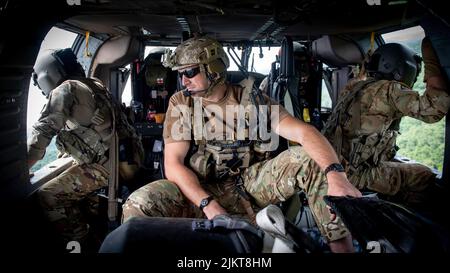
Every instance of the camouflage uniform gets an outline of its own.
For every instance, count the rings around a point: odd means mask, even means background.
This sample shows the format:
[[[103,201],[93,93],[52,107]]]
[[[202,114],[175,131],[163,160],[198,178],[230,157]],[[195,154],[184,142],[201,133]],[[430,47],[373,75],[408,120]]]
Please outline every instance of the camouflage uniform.
[[[251,196],[253,208],[256,212],[270,204],[275,204],[288,199],[295,193],[303,189],[306,193],[317,224],[322,234],[330,241],[341,239],[349,234],[339,217],[332,221],[330,213],[323,201],[323,196],[327,194],[327,185],[326,178],[318,166],[304,151],[302,147],[296,146],[283,152],[273,159],[253,164],[243,174],[244,186],[247,193]],[[191,217],[198,218],[204,216],[201,210],[189,202],[183,195],[175,183],[168,180],[158,180],[143,187],[132,193],[124,205],[122,223],[136,216],[167,217]],[[201,183],[202,187],[217,200],[224,209],[230,214],[250,220],[239,200],[241,196],[236,190],[234,181],[222,183]]]
[[[88,80],[102,89],[101,83],[87,79],[66,81],[52,91],[38,121],[33,127],[32,134],[28,142],[28,159],[33,160],[39,160],[44,156],[46,148],[53,137],[57,135],[57,143],[58,149],[65,147],[64,139],[58,139],[63,132],[67,133],[72,129],[81,126],[95,130],[104,141],[104,147],[108,149],[112,127],[112,114],[110,106],[100,103],[94,99],[95,97],[89,86],[85,84]],[[42,186],[37,192],[37,196],[46,216],[56,227],[65,240],[75,240],[79,241],[85,239],[88,231],[88,225],[81,215],[79,204],[81,200],[96,190],[108,185],[109,170],[105,168],[108,159],[105,153],[102,158],[89,163],[76,162],[68,169]],[[116,126],[122,122],[116,120]],[[119,132],[119,138],[123,137]]]
[[[268,205],[285,201],[295,193],[303,189],[306,193],[315,218],[322,233],[330,242],[347,236],[348,232],[339,218],[331,222],[331,216],[322,198],[327,192],[327,185],[326,178],[318,166],[304,151],[302,147],[294,147],[281,153],[277,157],[253,164],[242,173],[245,190],[251,196],[252,206],[255,211]],[[132,193],[123,206],[123,216],[122,221],[124,222],[135,216],[170,217],[204,217],[203,213],[185,198],[175,183],[168,180],[158,180],[143,187]],[[247,218],[247,213],[240,201],[241,195],[238,193],[234,181],[217,183],[201,181],[202,187],[214,197],[228,213]],[[170,118],[170,110],[177,105],[189,105],[188,98],[180,92],[172,96],[169,104],[169,108],[166,117]],[[224,98],[218,104],[239,104],[239,96],[233,92],[227,93]],[[166,144],[173,141],[170,131],[171,120],[166,119],[164,137]],[[289,114],[280,106],[280,120]],[[240,88],[233,88],[238,94]]]
[[[37,194],[40,203],[47,217],[55,226],[58,232],[67,240],[83,241],[87,236],[89,229],[85,219],[78,204],[82,200],[89,194],[100,188],[104,187],[108,185],[108,171],[102,166],[98,164],[88,164],[79,165],[75,164],[61,174],[57,177],[49,181],[38,190]]]
[[[424,94],[420,96],[418,92],[409,89],[404,85],[395,81],[381,80],[375,81],[372,77],[362,81],[354,81],[348,84],[343,91],[337,106],[324,129],[324,133],[342,157],[348,171],[350,182],[360,189],[364,188],[388,195],[397,195],[403,202],[414,203],[421,200],[414,200],[420,196],[416,193],[423,191],[436,178],[431,170],[424,165],[411,163],[402,163],[390,161],[395,155],[398,148],[395,145],[400,120],[404,115],[430,123],[436,122],[444,117],[450,106],[450,97],[446,90],[440,90],[428,86]],[[339,103],[348,100],[352,100],[347,109],[339,109]]]

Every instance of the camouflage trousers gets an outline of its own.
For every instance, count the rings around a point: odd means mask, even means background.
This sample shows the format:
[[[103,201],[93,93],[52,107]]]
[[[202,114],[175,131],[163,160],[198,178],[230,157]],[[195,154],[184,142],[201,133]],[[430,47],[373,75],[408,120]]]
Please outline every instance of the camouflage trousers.
[[[80,202],[84,199],[91,193],[100,188],[108,185],[108,171],[100,165],[96,164],[82,165],[75,164],[58,176],[43,185],[37,192],[38,199],[46,217],[55,227],[58,233],[62,236],[65,241],[70,241],[74,240],[80,242],[87,238],[89,227],[84,218],[80,206]]]
[[[283,152],[273,159],[257,163],[249,167],[243,174],[244,186],[247,193],[251,196],[253,206],[256,211],[270,204],[275,204],[286,200],[302,189],[306,192],[309,204],[321,233],[329,242],[346,237],[349,233],[338,216],[332,221],[332,217],[322,197],[327,194],[327,183],[326,178],[318,166],[304,151],[302,147],[297,146]],[[142,187],[131,194],[123,206],[122,223],[136,216],[165,217],[188,217],[199,218],[204,217],[203,213],[186,199],[175,183],[168,180],[158,180]],[[229,214],[246,218],[247,214],[240,201],[241,195],[237,192],[234,182],[227,183],[202,183],[203,188],[214,197]]]
[[[361,168],[353,174],[349,174],[349,181],[359,189],[366,189],[390,196],[394,196],[400,201],[409,204],[416,204],[424,201],[424,197],[423,192],[434,182],[436,175],[432,172],[430,168],[420,164],[385,161],[378,164],[378,166],[367,168]]]

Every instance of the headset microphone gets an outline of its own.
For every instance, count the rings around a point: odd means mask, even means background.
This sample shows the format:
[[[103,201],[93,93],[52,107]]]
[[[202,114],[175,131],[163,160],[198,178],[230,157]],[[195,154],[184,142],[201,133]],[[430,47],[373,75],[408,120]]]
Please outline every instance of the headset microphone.
[[[185,89],[182,91],[184,96],[188,97],[192,95],[190,91],[187,89]]]
[[[195,94],[204,92],[208,91],[208,88],[206,89],[201,90],[192,92],[193,91],[189,91],[186,87],[186,89],[182,90],[184,96],[189,97],[187,96],[192,96],[192,94]]]

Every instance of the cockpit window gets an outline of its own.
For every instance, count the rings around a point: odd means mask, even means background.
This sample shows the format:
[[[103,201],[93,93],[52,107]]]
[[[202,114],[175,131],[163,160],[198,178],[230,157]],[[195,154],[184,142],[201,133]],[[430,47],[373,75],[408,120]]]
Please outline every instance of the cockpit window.
[[[266,75],[268,75],[270,71],[272,62],[276,61],[276,55],[278,54],[280,47],[252,47],[252,49],[248,63],[248,71],[260,73]],[[239,69],[233,61],[229,55],[230,62],[230,66],[227,71],[238,71]],[[240,58],[242,51],[235,48],[235,50]],[[226,47],[225,50],[229,56],[228,47]]]

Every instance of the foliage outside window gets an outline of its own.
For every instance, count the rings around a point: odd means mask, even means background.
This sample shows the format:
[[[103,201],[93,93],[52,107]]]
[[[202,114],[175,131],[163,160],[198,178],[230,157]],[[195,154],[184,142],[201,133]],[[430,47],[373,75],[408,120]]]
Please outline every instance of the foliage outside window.
[[[445,118],[436,123],[430,124],[408,117],[403,117],[400,126],[400,134],[396,141],[399,148],[398,155],[406,157],[436,169],[442,173],[443,164],[445,139]],[[385,34],[383,37],[386,42],[394,42],[401,43],[409,47],[421,55],[421,42],[424,36],[423,28],[417,27],[412,28]],[[422,95],[425,90],[425,84],[423,81],[423,68],[412,90],[418,91]]]

